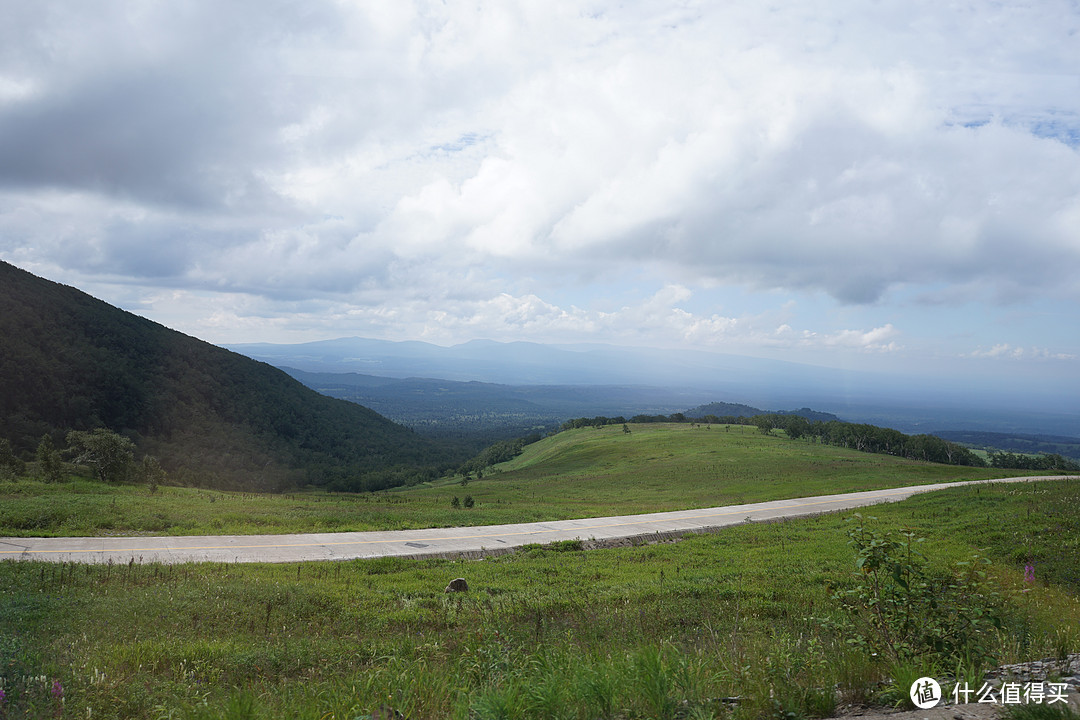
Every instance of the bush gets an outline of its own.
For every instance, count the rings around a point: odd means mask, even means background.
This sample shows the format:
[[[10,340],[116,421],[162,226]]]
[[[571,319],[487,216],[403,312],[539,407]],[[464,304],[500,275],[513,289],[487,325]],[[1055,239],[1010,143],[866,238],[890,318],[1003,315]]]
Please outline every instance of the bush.
[[[64,467],[59,454],[55,447],[51,436],[47,434],[42,437],[36,451],[38,463],[38,469],[41,479],[46,482],[60,482],[64,477]]]
[[[988,560],[975,556],[970,561],[957,563],[952,573],[943,577],[932,577],[927,570],[927,559],[917,548],[924,540],[907,531],[880,535],[865,526],[860,515],[854,515],[856,524],[847,534],[856,552],[855,586],[845,590],[832,588],[831,593],[846,613],[848,642],[893,665],[916,659],[969,670],[985,667],[994,660],[994,652],[989,643],[995,628],[1001,629],[1000,596],[986,583]]]

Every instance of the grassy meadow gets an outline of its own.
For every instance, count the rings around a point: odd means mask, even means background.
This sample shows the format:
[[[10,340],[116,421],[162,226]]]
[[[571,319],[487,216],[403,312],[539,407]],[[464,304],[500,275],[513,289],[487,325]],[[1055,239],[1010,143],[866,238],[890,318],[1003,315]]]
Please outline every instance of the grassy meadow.
[[[281,494],[233,493],[163,485],[153,492],[143,485],[106,485],[83,478],[52,484],[27,479],[0,481],[0,536],[86,536],[116,534],[199,535],[349,531],[496,524],[687,509],[955,480],[998,477],[1019,472],[921,463],[761,433],[749,426],[647,424],[631,426],[628,434],[619,425],[566,431],[527,446],[523,454],[462,486],[458,477],[388,492],[345,494],[311,491]],[[455,495],[461,502],[469,495],[476,503],[471,509],[450,507]]]
[[[87,566],[23,562],[0,562],[0,685],[5,693],[0,718],[307,718],[324,720],[374,717],[441,718],[778,718],[828,717],[840,703],[895,702],[908,690],[889,681],[915,673],[944,677],[958,668],[928,656],[901,667],[848,642],[855,638],[829,589],[859,587],[845,516],[836,514],[776,523],[750,523],[673,543],[580,552],[570,543],[477,561],[387,559],[281,565],[212,564]],[[936,576],[949,577],[975,552],[988,559],[983,600],[1001,615],[1002,625],[980,639],[995,663],[1060,656],[1080,650],[1080,479],[954,488],[867,510],[865,524],[879,533],[906,528],[927,540],[919,546]],[[460,575],[471,587],[464,593],[444,594],[446,582]],[[1024,581],[1025,564],[1034,567],[1034,583]]]

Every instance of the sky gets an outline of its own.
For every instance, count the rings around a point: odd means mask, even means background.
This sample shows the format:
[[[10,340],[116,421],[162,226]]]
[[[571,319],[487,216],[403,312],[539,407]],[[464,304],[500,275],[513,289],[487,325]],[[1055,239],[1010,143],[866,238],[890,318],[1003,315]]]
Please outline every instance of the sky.
[[[850,0],[676,2],[233,0],[0,2],[0,258],[212,343],[299,342],[348,336],[451,344],[478,339],[704,349],[832,366],[1051,379],[1080,377],[1080,7],[1078,0],[992,1]]]

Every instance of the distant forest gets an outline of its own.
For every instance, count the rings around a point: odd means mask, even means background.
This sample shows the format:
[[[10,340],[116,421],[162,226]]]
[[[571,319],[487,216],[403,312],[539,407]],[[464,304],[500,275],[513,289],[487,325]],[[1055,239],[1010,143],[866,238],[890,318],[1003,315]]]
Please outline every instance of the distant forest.
[[[1054,435],[987,432],[977,431],[939,431],[932,433],[944,439],[989,452],[1001,451],[1027,455],[1041,454],[1052,455],[1060,455],[1075,461],[1080,461],[1080,438]]]

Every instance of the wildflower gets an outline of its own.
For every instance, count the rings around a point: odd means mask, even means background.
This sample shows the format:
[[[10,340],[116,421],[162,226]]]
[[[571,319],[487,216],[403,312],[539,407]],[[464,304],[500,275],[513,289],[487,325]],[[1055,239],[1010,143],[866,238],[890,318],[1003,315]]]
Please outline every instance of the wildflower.
[[[1026,564],[1025,567],[1024,581],[1030,584],[1035,582],[1035,570],[1034,566],[1030,564]]]
[[[61,683],[58,679],[54,679],[52,684],[51,693],[52,697],[58,700],[62,700],[63,696],[63,687]]]
[[[4,705],[6,701],[6,694],[2,687],[1,689],[0,687],[0,706]]]

